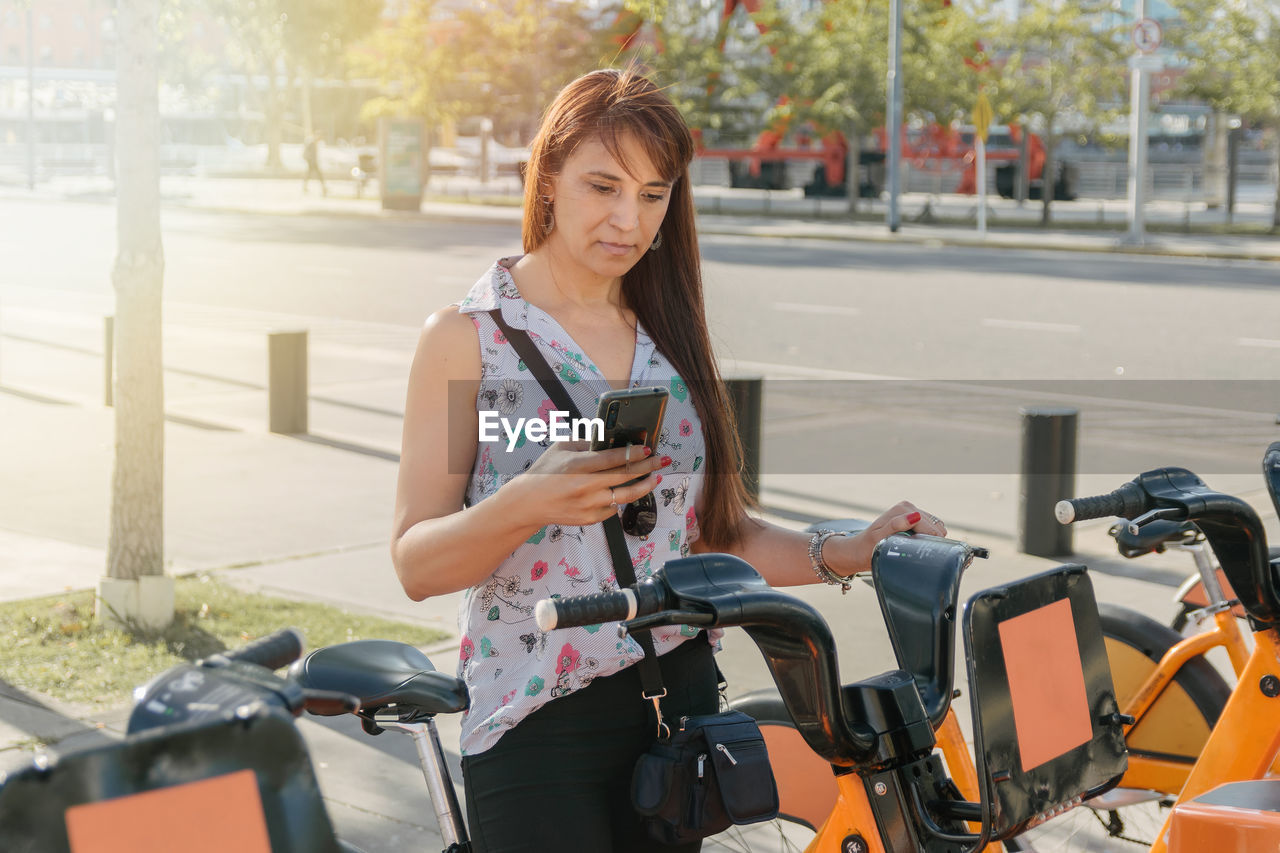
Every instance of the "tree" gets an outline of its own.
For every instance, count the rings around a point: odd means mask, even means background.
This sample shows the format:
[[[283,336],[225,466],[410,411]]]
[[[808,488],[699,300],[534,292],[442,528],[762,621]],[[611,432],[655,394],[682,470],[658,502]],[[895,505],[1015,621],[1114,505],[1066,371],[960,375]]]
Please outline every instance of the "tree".
[[[365,104],[364,114],[371,119],[381,116],[420,116],[433,123],[455,116],[461,106],[447,103],[446,94],[460,70],[447,61],[444,45],[457,25],[439,20],[434,16],[435,0],[411,0],[403,8],[394,25],[378,29],[352,51],[352,62],[356,73],[376,77],[382,93]]]
[[[884,122],[887,104],[887,87],[889,20],[888,4],[854,0],[829,0],[796,17],[775,6],[761,20],[768,28],[763,39],[773,53],[769,85],[790,96],[775,109],[773,117],[786,119],[794,125],[807,122],[822,130],[843,130],[850,144],[849,169],[856,175],[859,140]],[[967,112],[974,102],[980,80],[964,61],[975,53],[980,33],[987,27],[985,7],[951,7],[934,0],[921,0],[905,5],[903,31],[904,115],[946,127]],[[851,192],[850,211],[855,209],[857,194]]]
[[[393,26],[377,31],[360,50],[357,69],[380,79],[383,93],[366,106],[366,115],[420,115],[432,122],[471,117],[490,117],[499,131],[524,142],[531,138],[545,107],[567,82],[608,62],[611,54],[606,31],[579,0],[502,0],[459,9],[446,16],[439,14],[434,0],[412,0]]]
[[[374,28],[381,10],[383,0],[202,0],[233,37],[232,57],[250,79],[260,77],[266,80],[266,91],[261,94],[268,149],[267,167],[281,167],[279,148],[282,141],[286,97],[295,77],[302,75],[304,131],[310,134],[310,81],[319,73],[340,73],[347,46]]]
[[[1187,64],[1179,86],[1180,93],[1201,99],[1217,112],[1240,116],[1243,121],[1272,129],[1280,158],[1280,9],[1271,0],[1244,0],[1229,4],[1205,0],[1181,0],[1175,4],[1181,16],[1180,24],[1170,33],[1170,44],[1185,57]],[[1280,186],[1278,182],[1273,217],[1273,230],[1280,229]]]
[[[377,22],[383,6],[383,0],[278,0],[284,23],[281,32],[281,46],[287,62],[301,76],[304,137],[310,137],[314,131],[311,94],[314,82],[318,77],[341,77],[345,72],[348,46],[356,43],[370,32]]]
[[[1121,104],[1124,87],[1124,26],[1107,26],[1113,15],[1108,0],[1078,0],[1066,4],[1055,0],[1025,0],[1016,20],[997,31],[995,42],[998,59],[988,93],[996,114],[1021,118],[1040,118],[1045,148],[1042,189],[1042,225],[1050,223],[1055,167],[1052,156],[1059,126],[1069,120],[1080,125],[1096,124],[1115,111],[1110,105]]]
[[[614,38],[633,61],[650,72],[675,104],[691,128],[698,133],[736,130],[742,110],[734,107],[734,103],[750,95],[753,90],[749,86],[759,80],[741,64],[737,66],[726,58],[726,44],[730,41],[731,20],[723,16],[723,0],[689,0],[665,5],[660,15],[648,21],[635,11],[626,10],[618,18],[614,28]]]
[[[117,9],[117,251],[112,278],[116,294],[115,334],[116,392],[114,396],[115,444],[107,567],[100,598],[119,616],[141,620],[153,628],[169,622],[173,611],[171,578],[168,587],[167,614],[139,610],[140,579],[163,575],[163,485],[164,439],[163,382],[161,351],[161,293],[164,270],[159,197],[159,105],[157,51],[158,0],[120,0]]]
[[[809,124],[821,135],[842,132],[850,147],[847,160],[850,214],[856,212],[859,195],[857,177],[860,159],[860,140],[885,121],[888,29],[887,5],[863,0],[830,0],[795,16],[775,3],[757,18],[766,28],[761,38],[773,57],[767,74],[763,76],[777,101],[768,119],[794,129]]]

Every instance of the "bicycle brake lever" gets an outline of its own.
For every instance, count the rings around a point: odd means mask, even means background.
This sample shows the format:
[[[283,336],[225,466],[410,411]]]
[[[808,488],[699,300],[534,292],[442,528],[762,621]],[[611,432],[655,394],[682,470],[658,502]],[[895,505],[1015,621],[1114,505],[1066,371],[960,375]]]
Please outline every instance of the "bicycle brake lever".
[[[1126,528],[1128,533],[1135,536],[1139,534],[1140,528],[1156,520],[1164,520],[1179,521],[1184,520],[1186,514],[1183,509],[1175,507],[1165,507],[1151,510],[1130,521]]]
[[[621,622],[618,631],[620,638],[629,633],[639,630],[646,630],[657,626],[677,624],[696,625],[714,625],[715,618],[713,614],[709,614],[686,611],[667,610]]]

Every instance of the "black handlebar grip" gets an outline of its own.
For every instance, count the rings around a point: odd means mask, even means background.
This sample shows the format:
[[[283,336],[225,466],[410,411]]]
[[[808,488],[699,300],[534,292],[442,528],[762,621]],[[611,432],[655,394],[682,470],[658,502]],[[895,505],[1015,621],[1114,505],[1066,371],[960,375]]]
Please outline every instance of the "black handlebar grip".
[[[634,618],[637,614],[637,597],[633,589],[625,588],[620,590],[556,599],[545,599],[538,602],[535,609],[535,616],[539,629],[545,632],[559,628],[578,627]]]
[[[301,656],[304,646],[304,639],[301,632],[295,628],[286,628],[252,642],[242,647],[221,653],[221,657],[231,661],[255,664],[270,670],[274,670],[290,664]]]
[[[1120,517],[1131,518],[1147,510],[1147,498],[1142,488],[1135,483],[1129,482],[1109,494],[1090,497],[1066,499],[1058,502],[1055,507],[1055,516],[1061,524],[1069,524],[1073,522],[1108,517]]]

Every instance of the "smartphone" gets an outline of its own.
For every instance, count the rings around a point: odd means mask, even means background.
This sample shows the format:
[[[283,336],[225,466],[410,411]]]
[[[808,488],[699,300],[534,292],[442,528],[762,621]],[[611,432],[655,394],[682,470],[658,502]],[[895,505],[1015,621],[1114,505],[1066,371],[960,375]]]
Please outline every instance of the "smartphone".
[[[609,390],[601,395],[596,415],[604,424],[603,438],[593,438],[591,450],[600,450],[630,445],[647,446],[652,451],[656,450],[656,443],[660,432],[668,396],[666,388],[659,386]]]

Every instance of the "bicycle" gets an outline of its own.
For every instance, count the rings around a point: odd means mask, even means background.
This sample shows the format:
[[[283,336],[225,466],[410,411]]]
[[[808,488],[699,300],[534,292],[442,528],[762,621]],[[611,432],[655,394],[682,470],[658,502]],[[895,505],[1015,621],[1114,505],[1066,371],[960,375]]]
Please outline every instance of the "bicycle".
[[[808,604],[770,588],[748,564],[732,556],[713,554],[672,561],[650,579],[620,591],[543,601],[536,612],[544,630],[622,620],[623,631],[669,625],[742,628],[761,651],[778,687],[774,716],[785,726],[762,725],[775,770],[805,754],[810,778],[835,778],[833,802],[816,802],[780,784],[782,822],[812,827],[817,833],[804,849],[811,851],[997,851],[1001,842],[1116,784],[1125,769],[1121,719],[1111,690],[1091,586],[1084,568],[1073,564],[971,597],[962,614],[976,749],[970,760],[951,707],[959,576],[981,549],[931,536],[895,534],[878,545],[873,556],[871,576],[901,669],[851,684],[840,684],[835,646],[825,620]],[[1023,762],[1019,756],[1035,749],[1035,739],[1022,730],[1044,720],[1023,713],[1030,695],[1057,700],[1033,674],[1030,682],[1006,674],[1005,663],[1019,656],[1019,645],[1001,644],[1000,631],[1020,618],[1065,605],[1068,631],[1047,633],[1081,674],[1079,716],[1087,730],[1084,740],[1052,751],[1042,763]],[[753,694],[730,701],[730,707],[761,709],[767,698]],[[758,840],[745,832],[737,841],[750,850]],[[1008,722],[1018,715],[1019,732]]]
[[[1127,709],[1137,720],[1127,731],[1126,745],[1130,753],[1145,757],[1116,788],[1091,799],[1087,806],[1107,835],[1122,841],[1138,841],[1134,834],[1152,833],[1164,819],[1157,811],[1171,806],[1230,694],[1230,687],[1202,656],[1219,635],[1206,636],[1169,654],[1184,638],[1135,610],[1107,603],[1098,603],[1098,613],[1118,703],[1127,707],[1144,683],[1158,675],[1163,679],[1153,683],[1156,699],[1144,707]],[[783,848],[799,850],[830,811],[837,796],[836,786],[819,758],[794,747],[799,740],[776,690],[763,690],[733,699],[730,706],[752,715],[787,758],[774,764],[785,817],[804,829],[774,827],[736,832],[767,832],[787,840]],[[972,766],[955,712],[948,712],[936,726],[946,763],[967,796],[976,797],[976,780],[971,780]],[[864,520],[846,519],[815,523],[808,530],[833,529],[855,534],[867,526]],[[927,692],[951,689],[951,685],[925,687],[931,676],[925,673],[917,680]],[[1161,774],[1149,773],[1150,762],[1159,759]],[[891,637],[914,629],[895,629],[890,626]],[[1028,850],[1032,845],[1025,838],[1017,844]]]
[[[1248,618],[1223,571],[1213,559],[1209,540],[1194,522],[1153,518],[1139,524],[1119,523],[1109,529],[1122,556],[1132,558],[1168,549],[1190,553],[1198,569],[1178,589],[1179,612],[1167,627],[1135,611],[1103,603],[1099,609],[1117,696],[1127,712],[1139,720],[1125,735],[1131,756],[1140,756],[1112,798],[1131,797],[1130,806],[1142,801],[1138,791],[1149,789],[1148,800],[1172,805],[1172,796],[1180,790],[1231,695],[1231,686],[1204,656],[1214,648],[1223,648],[1237,679],[1248,665],[1252,644],[1240,625]],[[1280,513],[1280,444],[1273,442],[1264,453],[1262,467],[1273,507]],[[1108,823],[1113,835],[1123,834],[1123,820],[1113,812]],[[1280,559],[1280,547],[1266,550],[1269,561]]]
[[[1144,833],[1154,835],[1194,766],[1231,695],[1231,686],[1204,656],[1217,646],[1225,649],[1237,677],[1248,663],[1251,647],[1237,617],[1246,615],[1238,601],[1227,599],[1228,582],[1211,557],[1208,541],[1193,521],[1176,522],[1156,518],[1131,529],[1128,523],[1114,525],[1110,531],[1121,554],[1131,558],[1168,548],[1190,552],[1199,570],[1179,590],[1185,604],[1197,580],[1210,597],[1204,608],[1188,607],[1181,612],[1202,628],[1186,636],[1134,610],[1108,603],[1099,603],[1098,610],[1117,699],[1124,713],[1136,719],[1126,727],[1126,745],[1131,758],[1129,770],[1117,788],[1090,801],[1089,808],[1109,838],[1148,845],[1150,839],[1134,837]],[[814,827],[834,797],[834,785],[813,782],[823,778],[814,766],[796,768],[784,763],[777,779],[781,791],[796,791],[792,799],[805,805],[796,807],[804,824]],[[747,699],[739,706],[770,727],[786,728],[790,723],[778,710],[777,696],[767,691]],[[1280,441],[1268,446],[1262,464],[1273,506],[1280,508]],[[809,529],[830,528],[858,532],[866,523],[854,520],[822,522]],[[1280,549],[1270,548],[1269,559],[1280,558]],[[1272,771],[1280,771],[1280,759]]]
[[[805,747],[836,770],[837,798],[833,807],[807,822],[818,830],[805,850],[905,851],[958,842],[975,851],[991,840],[1015,839],[1020,831],[1105,792],[1146,762],[1159,768],[1158,758],[1122,755],[1118,762],[1097,746],[1085,766],[1093,778],[1074,777],[1076,793],[1028,819],[995,827],[990,797],[1011,790],[1009,771],[992,771],[991,738],[1009,738],[1009,685],[992,701],[990,676],[973,652],[991,645],[972,644],[975,600],[981,617],[984,596],[1007,601],[1009,589],[980,593],[966,606],[965,617],[979,803],[962,805],[954,781],[940,778],[941,763],[912,766],[904,753],[887,758],[878,775],[865,756],[866,741],[849,745],[848,717],[881,707],[867,700],[876,679],[839,688],[830,636],[818,630],[822,619],[797,602],[783,603],[748,566],[706,561],[727,557],[711,555],[670,564],[651,580],[624,591],[544,603],[557,625],[593,624],[624,617],[627,630],[673,624],[743,627],[764,653],[789,718]],[[1226,849],[1268,849],[1280,841],[1280,780],[1261,781],[1280,753],[1280,736],[1269,701],[1280,696],[1280,632],[1280,565],[1272,565],[1258,515],[1240,499],[1213,491],[1188,470],[1169,468],[1145,473],[1110,495],[1062,502],[1059,517],[1062,522],[1117,515],[1134,520],[1137,529],[1158,518],[1197,522],[1218,555],[1255,629],[1255,647],[1222,716],[1186,778],[1180,796],[1149,849],[1155,853]],[[930,664],[918,673],[900,672],[887,677],[919,688],[915,697],[937,695],[944,705],[951,695],[929,690],[947,683],[937,666],[951,646],[950,632],[934,632],[925,641],[911,640],[916,651],[940,643],[917,660]],[[929,607],[882,607],[892,634],[895,610],[907,624],[927,613],[936,627],[935,604],[945,614],[949,600],[933,594],[953,587],[910,580],[908,602],[929,602]],[[1106,685],[1091,706],[1094,723],[1121,737],[1137,723]],[[1084,671],[1105,670],[1105,653],[1084,637],[1101,636],[1099,620],[1077,635]],[[935,727],[922,702],[911,718],[917,723],[916,760],[927,751],[932,762],[936,741],[923,730]],[[1065,791],[1053,786],[1081,767],[1053,761],[1036,791]],[[977,834],[939,825],[942,818],[982,821]],[[1004,730],[989,731],[986,722],[993,705],[999,706]],[[1078,565],[1024,581],[1031,588],[1039,578],[1085,573]],[[877,561],[889,549],[906,550],[895,535],[876,548]],[[994,766],[1010,767],[1023,746],[1016,743]],[[1280,463],[1268,469],[1269,485],[1276,494],[1280,475]],[[893,644],[900,661],[914,659],[904,647],[901,633]],[[925,799],[920,787],[951,791],[951,796]],[[893,699],[894,712],[905,712],[906,695]],[[872,568],[879,593],[888,574]],[[1091,607],[1073,602],[1073,618]],[[1119,767],[1122,773],[1099,783],[1107,771]],[[871,742],[887,734],[872,727]],[[990,638],[990,623],[975,631]],[[787,820],[804,821],[802,814],[787,813]]]
[[[464,683],[436,670],[422,651],[397,641],[362,640],[316,650],[300,660],[303,640],[290,628],[229,652],[167,670],[137,691],[124,740],[52,757],[40,754],[27,768],[0,778],[0,848],[11,853],[155,853],[180,849],[188,853],[359,853],[359,849],[336,838],[304,742],[293,721],[305,711],[319,716],[355,713],[369,735],[396,728],[413,736],[447,853],[466,853],[470,848],[434,725],[435,714],[463,711],[469,702]],[[272,671],[292,664],[283,677]]]
[[[1274,782],[1261,782],[1280,754],[1280,731],[1270,722],[1275,713],[1267,701],[1280,694],[1280,677],[1274,673],[1280,642],[1280,588],[1277,581],[1280,561],[1272,559],[1259,515],[1243,500],[1212,490],[1190,471],[1176,467],[1146,472],[1108,495],[1060,502],[1056,511],[1062,524],[1112,515],[1128,519],[1131,534],[1156,521],[1194,522],[1218,556],[1223,571],[1247,615],[1253,634],[1253,649],[1218,720],[1179,790],[1178,799],[1149,849],[1154,852],[1197,849],[1186,845],[1195,830],[1186,830],[1178,842],[1177,824],[1190,825],[1202,818],[1217,824],[1219,832],[1232,833],[1232,820],[1248,823],[1246,813],[1224,811],[1224,803],[1242,808],[1259,803],[1240,797],[1244,790],[1274,792]],[[1274,503],[1280,511],[1280,443],[1273,443],[1264,456],[1264,476]],[[1121,711],[1131,716],[1158,693],[1158,685],[1168,683],[1168,672],[1155,673]],[[1135,775],[1168,773],[1160,758],[1131,753],[1126,783]],[[1268,835],[1264,833],[1234,849],[1257,849],[1264,842],[1273,846],[1280,833]],[[1254,782],[1262,788],[1234,783]]]

